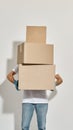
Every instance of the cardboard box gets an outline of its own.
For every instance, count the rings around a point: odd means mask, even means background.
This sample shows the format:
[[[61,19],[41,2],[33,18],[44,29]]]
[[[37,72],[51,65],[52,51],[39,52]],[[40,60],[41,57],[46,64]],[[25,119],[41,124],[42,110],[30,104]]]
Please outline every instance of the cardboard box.
[[[38,43],[46,43],[46,27],[44,26],[27,26],[26,29],[26,42],[28,42],[33,43],[31,42]]]
[[[23,64],[21,63],[28,64],[53,64],[53,54],[54,46],[49,44],[45,44],[39,43],[41,44],[34,43],[36,44],[32,43],[31,44],[29,43],[23,43],[19,45],[18,44],[18,49],[17,60],[17,64]]]
[[[54,90],[55,86],[55,65],[25,65],[19,64],[19,89],[24,90]]]

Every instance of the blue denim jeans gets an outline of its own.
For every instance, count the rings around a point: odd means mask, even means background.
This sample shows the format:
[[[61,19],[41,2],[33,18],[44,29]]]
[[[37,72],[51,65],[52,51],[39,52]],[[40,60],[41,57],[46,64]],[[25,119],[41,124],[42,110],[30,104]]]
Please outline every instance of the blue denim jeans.
[[[38,126],[38,130],[46,130],[46,116],[48,108],[48,103],[41,104],[43,103],[39,104],[25,103],[23,103],[22,106],[22,130],[29,130],[30,124],[33,114],[34,110],[36,111],[37,119]]]

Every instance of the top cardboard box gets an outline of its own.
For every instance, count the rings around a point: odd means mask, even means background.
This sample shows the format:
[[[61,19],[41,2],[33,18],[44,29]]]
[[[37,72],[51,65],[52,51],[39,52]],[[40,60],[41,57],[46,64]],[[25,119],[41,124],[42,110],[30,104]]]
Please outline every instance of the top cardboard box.
[[[33,43],[46,43],[46,26],[27,26],[26,29],[26,42]]]

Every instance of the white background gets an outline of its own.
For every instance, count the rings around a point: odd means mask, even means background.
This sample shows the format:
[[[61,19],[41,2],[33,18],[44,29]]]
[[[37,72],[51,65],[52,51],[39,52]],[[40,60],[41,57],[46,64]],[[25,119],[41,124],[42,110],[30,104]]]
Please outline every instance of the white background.
[[[47,43],[55,44],[54,45],[54,62],[56,65],[56,73],[59,73],[62,77],[64,81],[62,85],[60,85],[55,92],[50,95],[49,100],[49,105],[47,117],[47,130],[73,130],[73,100],[72,102],[73,96],[73,1],[71,0],[0,0],[0,130],[21,130],[21,110],[22,92],[17,92],[14,87],[6,78],[7,73],[9,73],[16,63],[16,48],[20,41],[25,41],[26,37],[26,26],[29,25],[36,25],[43,26],[43,25],[47,26]],[[37,130],[36,116],[34,112],[34,115],[31,124],[31,130]],[[52,93],[47,92],[50,94]]]

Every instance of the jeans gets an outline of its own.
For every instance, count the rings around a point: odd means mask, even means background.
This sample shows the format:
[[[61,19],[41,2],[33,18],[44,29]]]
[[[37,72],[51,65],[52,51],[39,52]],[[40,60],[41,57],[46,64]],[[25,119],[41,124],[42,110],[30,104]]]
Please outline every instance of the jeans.
[[[34,110],[36,111],[37,119],[38,126],[38,130],[46,130],[46,116],[48,108],[48,103],[41,104],[43,103],[39,104],[25,103],[23,103],[22,106],[22,130],[29,130],[30,124],[33,114]]]

